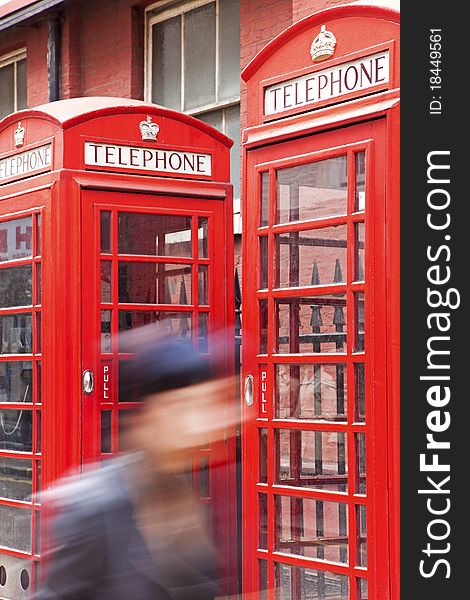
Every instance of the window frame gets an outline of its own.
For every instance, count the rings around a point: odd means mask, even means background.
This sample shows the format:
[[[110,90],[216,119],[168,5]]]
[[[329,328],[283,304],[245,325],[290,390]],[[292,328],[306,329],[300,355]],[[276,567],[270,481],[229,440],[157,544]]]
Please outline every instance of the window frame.
[[[185,110],[184,105],[185,76],[184,71],[185,60],[184,55],[184,18],[182,19],[181,36],[181,96],[180,107],[176,109],[189,115],[195,116],[219,109],[231,107],[240,104],[240,94],[224,100],[218,100],[220,37],[220,26],[219,21],[220,13],[219,0],[190,0],[182,4],[173,0],[169,0],[146,7],[145,30],[144,91],[144,99],[149,102],[153,102],[152,97],[152,85],[153,81],[152,62],[153,40],[152,29],[155,24],[186,13],[209,4],[215,4],[216,23],[215,28],[216,45],[215,60],[215,92],[216,100],[208,104]]]
[[[14,51],[0,56],[0,69],[1,69],[11,64],[14,64],[14,79],[13,100],[14,112],[18,111],[18,83],[17,74],[18,68],[17,66],[19,61],[26,60],[27,56],[27,52],[26,47],[23,47]]]

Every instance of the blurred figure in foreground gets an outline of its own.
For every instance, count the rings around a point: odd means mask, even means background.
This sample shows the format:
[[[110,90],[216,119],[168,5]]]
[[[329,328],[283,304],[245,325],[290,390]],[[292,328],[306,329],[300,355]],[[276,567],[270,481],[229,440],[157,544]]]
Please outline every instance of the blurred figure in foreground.
[[[124,435],[126,453],[77,477],[62,482],[52,493],[54,516],[52,531],[54,543],[46,558],[46,576],[35,600],[114,600],[121,598],[132,600],[210,600],[222,596],[219,574],[222,566],[211,540],[199,506],[185,482],[184,473],[190,469],[191,451],[205,444],[222,439],[226,426],[234,425],[235,411],[229,416],[227,410],[227,396],[234,406],[234,383],[233,379],[212,377],[206,360],[194,350],[190,343],[166,336],[146,344],[127,365],[119,383],[126,393],[143,403],[129,415]]]

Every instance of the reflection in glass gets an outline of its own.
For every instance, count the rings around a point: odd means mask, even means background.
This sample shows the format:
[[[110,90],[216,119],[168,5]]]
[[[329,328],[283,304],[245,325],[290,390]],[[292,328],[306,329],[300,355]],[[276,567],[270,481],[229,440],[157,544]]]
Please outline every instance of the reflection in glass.
[[[0,362],[0,402],[7,402],[28,403],[32,402],[32,361],[7,361],[5,362]]]
[[[36,411],[35,413],[36,425],[36,452],[39,453],[41,452],[42,444],[42,412],[40,411]]]
[[[35,553],[40,555],[41,549],[41,511],[37,510],[36,512],[35,537]]]
[[[283,298],[276,301],[276,311],[278,327],[276,345],[278,353],[317,353],[346,352],[346,294],[334,294],[322,296],[294,298]]]
[[[354,351],[359,352],[365,351],[364,321],[365,317],[364,306],[364,292],[359,292],[354,294],[355,316],[355,326],[354,347]]]
[[[267,463],[267,438],[268,432],[266,428],[258,428],[259,440],[259,483],[267,483],[267,474],[268,470]]]
[[[347,504],[342,503],[296,497],[275,496],[275,522],[279,524],[275,532],[275,549],[279,551],[322,560],[339,563],[348,563],[348,535]]]
[[[111,320],[112,310],[105,310],[101,312],[101,352],[106,353],[111,352]]]
[[[356,404],[355,416],[355,420],[360,422],[364,422],[366,417],[365,412],[365,378],[364,363],[354,363],[355,388]]]
[[[5,450],[10,450],[20,452],[32,452],[32,413],[28,410],[20,410],[0,409],[0,449]]]
[[[354,227],[355,231],[355,274],[354,281],[364,281],[365,277],[364,265],[365,245],[365,235],[364,231],[365,227],[364,223],[355,223]]]
[[[209,317],[208,313],[199,313],[198,318],[198,336],[199,350],[202,352],[208,352],[208,342],[209,332],[208,317]]]
[[[284,564],[275,563],[275,600],[298,600],[302,599],[315,600],[349,600],[349,580],[348,576],[321,570],[312,569]]]
[[[198,217],[198,254],[199,258],[208,258],[208,218],[204,217]]]
[[[267,550],[268,538],[268,522],[267,513],[268,509],[267,494],[258,494],[259,504],[259,511],[258,515],[259,519],[259,543],[258,548]]]
[[[101,410],[101,453],[111,453],[111,414],[112,414],[110,410]]]
[[[366,203],[365,194],[365,151],[355,153],[355,174],[356,178],[355,197],[355,212],[365,211],[365,201]]]
[[[35,321],[36,325],[35,332],[36,347],[35,352],[39,355],[42,351],[42,316],[41,312],[36,312],[35,315]]]
[[[191,304],[191,266],[178,264],[133,262],[119,262],[118,273],[118,301],[122,303],[169,304]]]
[[[109,261],[101,261],[100,269],[101,273],[101,302],[111,302],[111,283],[112,263]]]
[[[0,354],[23,354],[32,352],[32,318],[31,313],[23,313],[19,314],[0,316],[0,339],[1,343]],[[1,374],[1,366],[0,371]]]
[[[19,306],[28,306],[32,305],[32,265],[26,265],[24,266],[13,267],[0,269],[0,308],[7,308]]]
[[[317,219],[347,214],[347,164],[346,155],[315,162],[281,169],[277,171],[277,204],[276,223],[282,223],[291,221]]]
[[[100,249],[101,253],[111,253],[111,211],[100,211]]]
[[[356,566],[367,567],[367,537],[366,514],[366,507],[362,505],[358,505],[356,508],[356,525],[357,537],[356,560]]]
[[[355,433],[356,449],[356,476],[357,480],[356,485],[356,491],[361,494],[366,494],[366,440],[365,433]]]
[[[178,16],[155,23],[152,28],[152,102],[181,111],[181,17]]]
[[[0,222],[0,262],[23,258],[32,257],[32,217],[28,216],[23,218]]]
[[[259,285],[260,289],[268,289],[268,236],[263,236],[259,238],[260,258],[260,280]]]
[[[275,432],[277,454],[276,481],[284,485],[288,485],[343,492],[347,492],[347,474],[348,470],[346,446],[346,433],[340,432],[295,430],[280,429]]]
[[[118,218],[118,250],[120,254],[172,256],[179,257],[191,256],[191,217],[168,215],[133,213],[120,212]]]
[[[19,508],[0,505],[0,545],[7,548],[18,550],[25,552],[31,552],[32,509],[28,508]]]
[[[357,581],[358,582],[357,589],[357,600],[368,600],[369,596],[368,595],[368,580],[363,578],[358,578]]]
[[[41,224],[42,220],[41,213],[37,213],[36,216],[36,256],[41,256],[42,248],[42,237]]]
[[[36,305],[40,305],[42,301],[42,270],[41,263],[36,263]]]
[[[209,296],[208,273],[209,265],[199,265],[198,270],[198,301],[199,305],[209,305]]]
[[[275,412],[276,418],[287,419],[305,419],[314,420],[345,421],[347,416],[346,364],[342,363],[335,364],[325,363],[313,363],[308,364],[276,364],[275,395]]]
[[[258,560],[259,568],[259,600],[268,600],[268,565],[267,561],[263,560]]]
[[[293,287],[345,283],[347,279],[347,225],[342,225],[313,230],[285,233],[275,236],[276,272],[276,287]]]
[[[32,492],[32,460],[24,459],[0,457],[0,497],[16,500],[28,500]]]
[[[268,300],[259,300],[259,325],[260,329],[259,334],[259,354],[267,354],[268,340]]]
[[[40,361],[36,361],[36,386],[35,390],[36,394],[36,403],[41,403],[42,401],[42,374],[41,363]]]
[[[182,312],[170,311],[119,311],[118,324],[120,333],[145,325],[152,323],[156,323],[156,331],[160,331],[164,334],[173,335],[183,338],[191,338],[192,321],[191,317],[193,313],[186,311]]]
[[[260,226],[268,226],[269,210],[269,173],[264,171],[261,175],[261,190],[260,213]]]

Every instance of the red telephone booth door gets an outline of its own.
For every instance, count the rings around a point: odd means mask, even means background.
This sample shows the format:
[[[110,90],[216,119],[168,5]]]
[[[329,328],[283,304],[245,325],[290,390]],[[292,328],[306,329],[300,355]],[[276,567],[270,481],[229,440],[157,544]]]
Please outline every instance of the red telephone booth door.
[[[244,574],[246,590],[262,590],[260,597],[283,600],[315,599],[356,600],[389,598],[389,531],[387,496],[387,409],[385,383],[386,210],[385,189],[386,119],[378,119],[247,151],[247,209],[246,220],[245,259],[244,324],[245,432],[244,436],[245,482]],[[252,377],[254,398],[250,395]]]
[[[131,357],[123,333],[153,322],[175,335],[192,340],[198,349],[210,358],[213,350],[209,333],[224,326],[226,314],[224,232],[224,201],[211,199],[194,199],[104,191],[82,190],[83,210],[83,340],[83,370],[91,372],[93,380],[92,389],[84,389],[83,404],[82,450],[83,462],[102,460],[120,451],[120,433],[126,416],[136,405],[134,399],[121,393],[119,387],[119,372],[123,362]],[[207,518],[229,571],[223,575],[230,578],[231,561],[235,560],[232,528],[235,521],[229,518],[229,507],[234,502],[230,495],[234,489],[231,485],[234,453],[233,440],[227,430],[227,439],[219,444],[205,447],[194,453],[191,483],[206,512]],[[234,351],[226,347],[227,362]],[[178,436],[178,422],[174,423],[174,434]],[[217,352],[225,351],[218,346]]]

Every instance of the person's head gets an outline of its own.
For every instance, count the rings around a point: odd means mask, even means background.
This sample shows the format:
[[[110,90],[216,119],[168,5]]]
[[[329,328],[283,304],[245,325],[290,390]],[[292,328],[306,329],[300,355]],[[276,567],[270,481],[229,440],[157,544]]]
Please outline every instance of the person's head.
[[[144,451],[155,469],[164,470],[183,470],[187,468],[191,450],[220,439],[235,424],[234,379],[212,373],[207,359],[194,349],[190,341],[171,337],[161,337],[143,346],[130,361],[125,361],[120,374],[120,394],[123,401],[139,402],[129,415],[125,432],[128,449]]]

